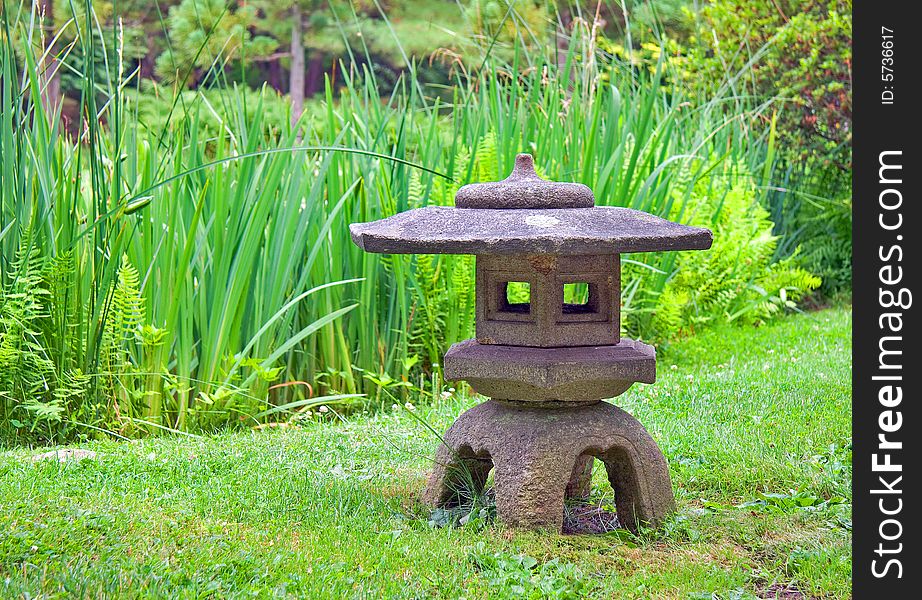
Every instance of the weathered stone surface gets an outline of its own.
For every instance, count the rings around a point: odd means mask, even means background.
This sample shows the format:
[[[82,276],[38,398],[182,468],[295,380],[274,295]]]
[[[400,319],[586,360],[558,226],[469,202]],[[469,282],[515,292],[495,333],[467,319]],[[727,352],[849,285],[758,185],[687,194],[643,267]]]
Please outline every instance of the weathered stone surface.
[[[459,208],[481,209],[485,208],[506,209],[539,208],[578,208],[593,207],[595,199],[592,190],[586,185],[575,183],[555,182],[542,179],[535,173],[533,159],[530,154],[520,154],[516,156],[514,169],[508,177],[501,181],[469,184],[460,188],[455,197],[455,206]]]
[[[622,337],[620,344],[609,346],[557,348],[534,348],[515,346],[481,344],[474,339],[453,344],[445,355],[443,362],[445,378],[449,380],[465,380],[479,393],[497,399],[537,403],[549,406],[592,402],[617,396],[627,390],[634,382],[653,383],[655,379],[655,350],[652,346]]]
[[[582,500],[588,498],[591,492],[591,484],[594,462],[594,456],[585,454],[578,457],[576,461],[569,481],[565,490],[565,499]]]
[[[502,256],[479,255],[476,262],[476,336],[480,343],[543,347],[616,345],[620,337],[620,255],[557,256],[553,255]],[[588,284],[589,298],[585,305],[564,304],[564,285],[579,282]],[[506,288],[508,282],[527,282],[530,287],[530,302],[526,304],[508,304]]]
[[[494,477],[498,518],[512,527],[562,530],[565,493],[579,462],[586,456],[595,456],[604,463],[614,492],[619,521],[634,531],[639,523],[657,524],[674,510],[674,498],[666,461],[657,445],[640,423],[626,412],[610,404],[600,402],[587,406],[550,410],[491,400],[468,410],[447,431],[436,455],[435,465],[423,497],[424,501],[434,507],[448,505],[458,501],[459,491],[472,482],[481,491],[491,463],[495,469]]]
[[[470,184],[462,187],[457,194],[455,207],[430,206],[407,211],[379,221],[351,224],[350,229],[354,242],[366,251],[382,253],[525,254],[545,253],[563,255],[608,254],[649,251],[707,249],[711,244],[711,232],[706,229],[682,225],[636,210],[613,207],[595,207],[592,190],[582,184],[546,181],[535,174],[531,155],[519,154],[513,171],[504,181]]]
[[[712,242],[711,230],[676,223],[633,209],[602,206],[587,208],[541,209],[461,209],[453,207],[431,206],[410,210],[375,222],[350,224],[352,239],[360,247],[369,252],[384,253],[455,254],[529,254],[592,255],[655,251],[708,249]]]

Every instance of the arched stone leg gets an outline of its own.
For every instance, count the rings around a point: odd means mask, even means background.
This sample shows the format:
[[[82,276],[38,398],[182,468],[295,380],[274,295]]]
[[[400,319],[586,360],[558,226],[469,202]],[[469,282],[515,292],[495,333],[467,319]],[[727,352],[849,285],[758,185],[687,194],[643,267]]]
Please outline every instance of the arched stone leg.
[[[667,462],[661,450],[643,426],[626,411],[606,403],[599,403],[600,422],[612,428],[600,448],[601,452],[597,455],[605,465],[610,483],[615,491],[616,508],[621,524],[635,532],[640,522],[655,526],[675,511],[675,501]]]
[[[496,448],[494,477],[497,515],[500,521],[510,526],[531,529],[549,529],[560,533],[563,523],[565,489],[574,464],[574,457],[532,439],[523,447]]]
[[[674,500],[666,461],[657,445],[640,423],[625,411],[605,402],[584,406],[551,409],[491,400],[466,411],[449,429],[437,453],[436,463],[423,499],[434,507],[446,504],[457,491],[463,468],[472,473],[472,480],[482,486],[489,471],[490,458],[495,466],[495,482],[498,518],[512,527],[561,529],[564,497],[576,474],[584,475],[592,466],[591,457],[599,457],[605,464],[615,495],[619,521],[634,531],[641,522],[655,525],[674,510]]]
[[[615,501],[619,523],[623,526],[635,532],[642,523],[656,526],[675,509],[675,502],[666,461],[659,449],[650,438],[651,446],[645,443],[615,446],[598,456],[606,466],[609,481],[615,492]]]

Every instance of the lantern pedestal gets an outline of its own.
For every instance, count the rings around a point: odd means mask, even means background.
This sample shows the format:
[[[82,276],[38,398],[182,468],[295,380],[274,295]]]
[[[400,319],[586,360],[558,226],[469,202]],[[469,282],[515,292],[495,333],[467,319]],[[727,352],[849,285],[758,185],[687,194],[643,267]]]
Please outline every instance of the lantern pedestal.
[[[625,411],[605,402],[550,409],[519,402],[489,400],[464,412],[448,430],[436,454],[435,465],[424,494],[424,501],[432,506],[444,506],[457,502],[460,495],[473,484],[475,494],[482,492],[490,470],[494,469],[496,503],[498,518],[509,526],[562,531],[565,498],[584,497],[588,491],[588,476],[591,472],[592,458],[599,458],[605,465],[614,491],[618,518],[622,526],[636,531],[638,523],[656,524],[673,511],[675,504],[666,460],[651,436],[637,420]]]

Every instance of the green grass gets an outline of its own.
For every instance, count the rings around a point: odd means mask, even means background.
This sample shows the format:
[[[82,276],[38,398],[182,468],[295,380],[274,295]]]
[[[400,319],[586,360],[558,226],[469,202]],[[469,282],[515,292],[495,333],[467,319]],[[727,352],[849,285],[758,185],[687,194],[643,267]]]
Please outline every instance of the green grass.
[[[95,442],[85,445],[99,454],[80,463],[29,462],[38,450],[16,449],[0,455],[0,596],[325,597],[441,597],[494,598],[520,591],[522,597],[727,598],[770,597],[790,584],[808,597],[850,597],[850,309],[839,308],[791,317],[758,329],[720,328],[677,342],[660,354],[658,383],[634,388],[618,401],[645,423],[668,457],[680,510],[661,530],[640,535],[566,536],[512,532],[499,525],[433,528],[428,511],[416,502],[436,439],[404,409],[351,416],[341,423],[329,412],[297,429],[240,432],[203,438],[162,436],[129,443]],[[455,394],[417,412],[440,431],[476,399]],[[597,469],[592,495],[600,501],[612,494]]]

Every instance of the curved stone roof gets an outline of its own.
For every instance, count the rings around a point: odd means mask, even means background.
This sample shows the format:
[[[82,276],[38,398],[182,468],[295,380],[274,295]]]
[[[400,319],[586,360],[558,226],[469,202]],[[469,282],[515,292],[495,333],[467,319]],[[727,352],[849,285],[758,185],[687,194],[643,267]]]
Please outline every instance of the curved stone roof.
[[[510,209],[481,209],[432,206],[410,210],[375,222],[351,224],[350,229],[353,241],[365,251],[379,253],[450,254],[519,254],[548,253],[572,255],[708,249],[712,242],[712,233],[708,229],[683,225],[643,212],[626,208],[597,206],[588,208]]]

